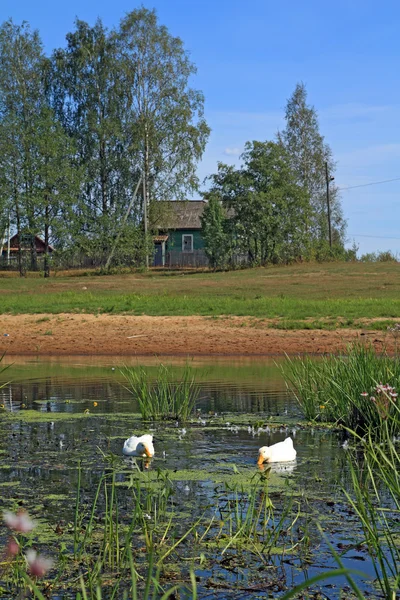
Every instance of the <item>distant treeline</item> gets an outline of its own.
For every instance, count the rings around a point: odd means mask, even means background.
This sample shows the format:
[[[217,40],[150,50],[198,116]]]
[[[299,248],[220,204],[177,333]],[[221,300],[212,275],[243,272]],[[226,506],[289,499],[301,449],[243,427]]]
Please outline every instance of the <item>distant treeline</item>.
[[[48,247],[53,244],[59,256],[84,256],[101,265],[112,255],[112,265],[138,266],[154,251],[151,234],[160,215],[160,200],[183,199],[200,190],[196,170],[205,148],[210,130],[203,116],[204,100],[202,93],[190,87],[189,82],[196,70],[179,38],[173,36],[158,22],[155,11],[142,8],[130,12],[115,29],[107,30],[99,19],[93,27],[77,19],[73,32],[67,34],[65,46],[46,57],[39,34],[26,23],[18,25],[9,20],[0,27],[0,242],[16,232],[25,243],[24,252],[17,252],[21,275],[26,267],[35,270],[39,267],[34,235],[41,235],[45,245],[44,272],[49,275]],[[213,267],[229,266],[231,256],[246,256],[246,264],[344,257],[345,226],[338,192],[333,180],[335,165],[331,150],[320,133],[316,110],[308,105],[305,85],[298,84],[286,107],[286,126],[273,141],[253,141],[246,144],[241,167],[237,168],[220,163],[216,174],[210,176],[204,197],[209,200],[203,219],[203,230],[208,258]],[[144,226],[144,207],[147,211],[148,235]]]
[[[198,188],[196,167],[207,142],[209,130],[203,116],[203,94],[189,86],[189,80],[196,71],[180,39],[171,35],[166,28],[158,23],[155,12],[142,8],[128,14],[114,30],[107,30],[99,19],[93,27],[80,20],[76,21],[74,31],[66,35],[66,47],[55,50],[50,57],[45,56],[39,33],[31,30],[28,24],[16,25],[11,20],[2,24],[0,32],[0,237],[7,230],[9,221],[12,233],[21,233],[24,239],[39,233],[47,245],[51,243],[60,251],[107,255],[117,235],[121,235],[113,260],[132,264],[141,260],[150,245],[142,233],[143,195],[148,202],[160,199],[184,198]],[[33,242],[29,268],[36,269],[37,259]]]

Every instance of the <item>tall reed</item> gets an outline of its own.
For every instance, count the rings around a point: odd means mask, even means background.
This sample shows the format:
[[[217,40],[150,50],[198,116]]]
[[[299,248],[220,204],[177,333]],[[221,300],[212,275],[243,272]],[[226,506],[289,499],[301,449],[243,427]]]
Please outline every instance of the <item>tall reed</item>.
[[[161,364],[158,369],[154,383],[150,381],[149,373],[144,367],[124,368],[123,373],[127,382],[126,389],[132,393],[138,402],[143,419],[159,420],[164,419],[187,420],[194,410],[199,393],[199,389],[191,369],[187,364],[180,379],[173,380],[170,368]]]
[[[397,432],[398,419],[391,418],[399,413],[396,386],[400,386],[400,358],[387,356],[386,352],[376,353],[373,347],[367,345],[355,344],[347,348],[347,353],[343,356],[328,355],[318,359],[306,357],[292,359],[287,357],[283,370],[288,387],[297,399],[307,419],[342,424],[356,431],[365,431],[370,427],[374,427],[378,434],[385,421],[391,424],[393,434]]]
[[[370,429],[362,439],[354,432],[355,440],[362,441],[363,459],[360,469],[359,460],[353,453],[348,453],[352,479],[352,494],[345,490],[345,494],[357,515],[362,525],[365,538],[364,542],[367,547],[374,566],[377,582],[386,598],[397,598],[400,592],[400,452],[397,438],[393,438],[390,424],[387,420],[384,425],[379,445],[376,442],[374,432]]]

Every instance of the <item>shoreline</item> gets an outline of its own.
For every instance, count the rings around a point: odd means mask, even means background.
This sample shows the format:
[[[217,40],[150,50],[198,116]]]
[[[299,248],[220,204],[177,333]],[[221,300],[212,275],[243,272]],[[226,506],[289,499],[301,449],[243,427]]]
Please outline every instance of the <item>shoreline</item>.
[[[317,355],[342,352],[351,342],[370,343],[379,351],[385,347],[389,353],[395,351],[394,338],[381,331],[354,329],[326,330],[286,330],[270,328],[270,320],[247,317],[158,316],[102,315],[65,313],[61,314],[0,315],[0,355],[18,356],[154,356],[199,357],[206,356],[233,357],[261,357],[304,354]]]

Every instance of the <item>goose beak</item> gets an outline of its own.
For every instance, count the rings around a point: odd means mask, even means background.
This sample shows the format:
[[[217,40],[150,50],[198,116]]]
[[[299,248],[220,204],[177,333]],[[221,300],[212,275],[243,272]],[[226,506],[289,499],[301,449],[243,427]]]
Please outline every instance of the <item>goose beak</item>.
[[[147,447],[148,446],[145,446],[144,451],[147,457],[151,458],[153,456],[152,454]]]
[[[262,455],[260,453],[257,461],[258,466],[259,465],[262,465],[264,463],[264,459]]]

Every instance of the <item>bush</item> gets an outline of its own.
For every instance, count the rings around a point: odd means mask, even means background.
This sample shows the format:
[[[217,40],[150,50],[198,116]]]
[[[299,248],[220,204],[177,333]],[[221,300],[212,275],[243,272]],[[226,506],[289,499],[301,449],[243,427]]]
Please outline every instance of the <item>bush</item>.
[[[375,253],[369,253],[363,254],[360,258],[360,262],[397,262],[397,258],[392,252],[388,250],[389,251],[383,251]]]

